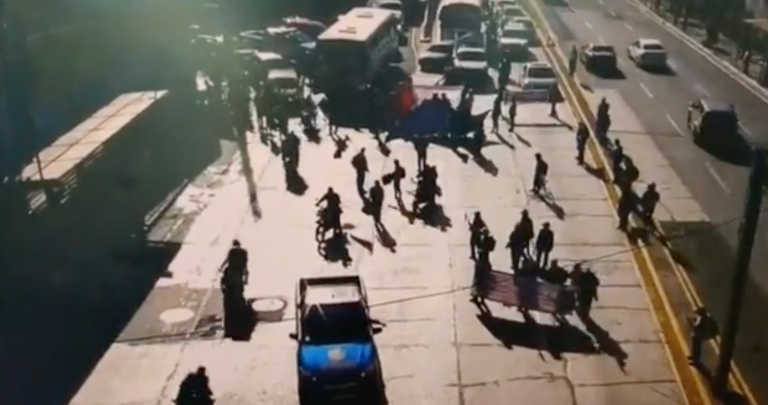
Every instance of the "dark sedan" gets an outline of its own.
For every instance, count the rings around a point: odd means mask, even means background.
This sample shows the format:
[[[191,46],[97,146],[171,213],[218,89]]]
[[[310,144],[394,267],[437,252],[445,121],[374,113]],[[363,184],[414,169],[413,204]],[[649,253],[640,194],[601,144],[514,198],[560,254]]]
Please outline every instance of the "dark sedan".
[[[582,62],[589,71],[598,72],[604,72],[608,73],[616,71],[618,67],[615,49],[611,45],[595,44],[590,44],[583,47],[580,56]]]

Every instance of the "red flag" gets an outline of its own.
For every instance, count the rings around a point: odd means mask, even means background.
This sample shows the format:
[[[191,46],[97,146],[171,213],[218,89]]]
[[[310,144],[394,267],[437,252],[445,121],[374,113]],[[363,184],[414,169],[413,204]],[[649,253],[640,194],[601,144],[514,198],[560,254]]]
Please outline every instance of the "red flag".
[[[415,107],[416,101],[413,89],[410,83],[407,82],[402,84],[399,96],[399,107],[401,116],[405,116]]]

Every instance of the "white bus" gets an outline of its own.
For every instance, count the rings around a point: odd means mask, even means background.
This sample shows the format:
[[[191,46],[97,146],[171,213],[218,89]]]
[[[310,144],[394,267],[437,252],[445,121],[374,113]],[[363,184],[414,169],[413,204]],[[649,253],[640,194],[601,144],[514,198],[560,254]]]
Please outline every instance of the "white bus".
[[[481,33],[484,19],[483,5],[482,0],[442,0],[438,12],[438,19],[441,33],[440,36],[442,40],[450,40],[457,36],[462,36],[468,34]]]
[[[400,31],[398,27],[399,23],[397,14],[390,10],[376,8],[362,7],[353,9],[346,14],[341,16],[338,20],[319,36],[316,45],[316,51],[324,72],[320,80],[326,83],[330,80],[352,84],[360,84],[369,82],[377,72],[396,56],[399,50]]]

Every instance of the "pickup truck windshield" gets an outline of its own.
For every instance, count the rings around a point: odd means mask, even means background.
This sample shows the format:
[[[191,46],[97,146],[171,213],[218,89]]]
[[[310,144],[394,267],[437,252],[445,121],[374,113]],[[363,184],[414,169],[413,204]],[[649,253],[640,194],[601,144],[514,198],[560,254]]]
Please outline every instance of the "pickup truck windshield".
[[[350,304],[315,305],[307,311],[303,321],[303,341],[315,344],[332,344],[365,341],[370,340],[370,323],[367,313],[359,303],[349,303]]]

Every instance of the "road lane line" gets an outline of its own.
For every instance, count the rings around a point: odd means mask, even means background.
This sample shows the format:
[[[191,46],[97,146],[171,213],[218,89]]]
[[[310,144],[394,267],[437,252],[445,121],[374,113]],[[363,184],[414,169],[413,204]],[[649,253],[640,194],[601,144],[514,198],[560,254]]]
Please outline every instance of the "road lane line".
[[[598,36],[598,42],[601,44],[606,44],[606,43],[605,39],[601,36]]]
[[[705,164],[706,169],[715,180],[718,184],[727,194],[731,194],[731,191],[725,182],[719,174],[710,163],[709,161],[706,161]]]
[[[699,84],[695,84],[694,87],[695,88],[697,92],[701,93],[701,95],[706,96],[704,97],[710,98],[711,96],[708,90],[701,85]]]
[[[634,31],[634,27],[627,22],[624,22],[625,27],[631,31]]]
[[[617,18],[618,18],[618,17],[617,13],[613,10],[610,10],[609,13],[612,17]]]
[[[684,133],[674,120],[669,114],[666,115],[667,119],[672,126],[675,130],[680,136],[684,136]]]
[[[640,82],[639,81],[639,85],[649,98],[654,98],[654,96],[653,94],[644,83]]]
[[[587,28],[592,29],[593,29],[593,27],[588,21],[584,20],[582,20]]]
[[[701,375],[688,364],[687,356],[689,352],[688,338],[683,331],[660,279],[659,273],[645,244],[640,243],[639,249],[631,249],[636,269],[640,276],[642,286],[651,305],[651,315],[662,333],[666,354],[672,366],[672,370],[687,405],[710,405],[714,402]],[[552,48],[544,48],[544,52],[555,68],[559,80],[564,86],[566,101],[585,122],[594,123],[594,114],[580,89],[578,81],[566,74],[566,56],[562,49],[556,46]],[[607,163],[607,157],[596,142],[594,133],[590,131],[589,151],[598,166],[604,168],[609,180],[602,183],[604,191],[615,207],[619,198],[617,190],[609,185],[612,174]],[[540,5],[533,1],[529,3],[532,10],[532,16],[537,23],[537,33],[540,38],[555,38],[554,34],[548,24]],[[664,250],[668,255],[670,251]]]

